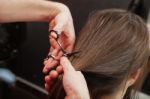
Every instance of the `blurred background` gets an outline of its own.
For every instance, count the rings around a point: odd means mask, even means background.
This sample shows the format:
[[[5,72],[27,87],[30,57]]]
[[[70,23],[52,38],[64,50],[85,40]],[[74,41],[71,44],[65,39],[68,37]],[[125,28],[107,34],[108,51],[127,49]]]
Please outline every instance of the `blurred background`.
[[[0,99],[4,97],[8,99],[19,99],[20,96],[21,98],[22,99],[46,99],[47,97],[47,92],[43,89],[44,87],[44,76],[42,73],[43,64],[43,60],[46,56],[49,50],[50,44],[49,46],[48,37],[48,23],[40,23],[34,22],[30,23],[14,23],[0,24],[0,68],[3,69],[5,68],[11,70],[13,74],[12,73],[12,79],[14,73],[16,76],[16,78],[11,80],[8,78],[10,80],[2,81],[0,82],[0,86],[3,86],[0,90]],[[85,23],[87,19],[90,12],[94,10],[100,10],[110,8],[132,9],[133,12],[139,15],[149,24],[150,20],[149,11],[150,4],[150,0],[57,0],[57,1],[65,4],[69,7],[73,17],[76,34],[78,34]],[[150,95],[150,74],[149,74],[145,81],[141,91],[145,94]],[[6,92],[10,92],[10,96],[4,93]],[[5,71],[6,75],[10,73],[9,71]],[[17,83],[15,85],[15,87],[13,83]],[[12,86],[14,87],[9,87]],[[145,99],[147,98],[142,98]]]

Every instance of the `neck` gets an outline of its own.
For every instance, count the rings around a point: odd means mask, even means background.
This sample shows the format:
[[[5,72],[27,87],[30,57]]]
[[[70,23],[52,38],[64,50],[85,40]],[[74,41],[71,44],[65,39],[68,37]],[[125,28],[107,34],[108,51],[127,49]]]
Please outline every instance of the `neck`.
[[[123,87],[119,89],[115,92],[112,94],[103,96],[99,99],[123,99],[124,96],[127,90],[127,87],[123,88],[125,87]]]
[[[114,94],[109,95],[105,96],[102,96],[101,99],[123,99],[123,93],[116,93]]]

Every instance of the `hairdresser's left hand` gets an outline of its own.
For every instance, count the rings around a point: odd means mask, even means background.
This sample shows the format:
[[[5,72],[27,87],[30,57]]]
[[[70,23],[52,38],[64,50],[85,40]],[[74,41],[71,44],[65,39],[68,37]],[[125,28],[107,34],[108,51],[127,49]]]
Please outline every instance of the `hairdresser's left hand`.
[[[76,71],[73,67],[70,62],[66,57],[62,57],[60,61],[60,65],[61,66],[57,67],[56,71],[52,70],[54,71],[51,71],[49,75],[45,77],[46,85],[45,83],[45,88],[48,90],[50,90],[51,86],[53,85],[55,80],[58,76],[59,73],[63,71],[63,86],[66,93],[66,95],[65,99],[90,99],[89,93],[85,79],[83,75],[80,71]]]

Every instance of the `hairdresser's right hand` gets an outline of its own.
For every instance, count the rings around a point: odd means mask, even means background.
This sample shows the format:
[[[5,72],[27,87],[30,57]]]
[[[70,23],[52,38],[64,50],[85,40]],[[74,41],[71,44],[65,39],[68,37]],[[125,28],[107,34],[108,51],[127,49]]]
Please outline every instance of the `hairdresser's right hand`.
[[[59,35],[59,40],[60,44],[65,51],[69,53],[70,52],[72,52],[74,46],[75,40],[75,33],[74,28],[73,21],[70,10],[69,9],[67,6],[63,5],[64,6],[59,8],[61,8],[59,13],[53,18],[49,24],[49,31],[53,30],[57,31],[57,32]],[[50,54],[59,58],[63,55],[63,52],[62,52],[60,47],[56,42],[54,39],[57,35],[56,34],[52,32],[49,36],[49,40],[51,47],[49,53]],[[43,73],[47,74],[49,70],[49,68],[52,68],[58,64],[59,63],[52,58],[48,58],[50,59],[44,61],[44,65],[45,65],[43,69]]]
[[[62,69],[63,73],[63,86],[66,93],[66,95],[65,99],[90,99],[88,88],[84,77],[82,73],[80,71],[76,71],[73,67],[70,62],[66,57],[62,57],[60,60],[60,64],[59,68],[60,68],[58,72],[53,70],[53,72],[52,70],[49,76],[47,76],[46,80],[47,78],[46,82],[45,87],[48,91],[50,88],[50,86],[52,86],[54,79],[55,81],[54,77],[54,75],[56,79],[58,75],[58,73],[60,73]]]

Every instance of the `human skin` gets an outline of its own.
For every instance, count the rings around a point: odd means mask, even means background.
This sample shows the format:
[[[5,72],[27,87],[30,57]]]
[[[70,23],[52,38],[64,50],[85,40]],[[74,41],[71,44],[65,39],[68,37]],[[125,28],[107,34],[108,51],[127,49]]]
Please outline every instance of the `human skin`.
[[[0,10],[0,23],[19,22],[48,22],[49,24],[49,30],[53,30],[58,31],[58,32],[60,36],[60,42],[64,48],[67,52],[71,52],[72,51],[75,40],[75,36],[73,22],[71,14],[67,6],[63,5],[65,4],[50,1],[40,0],[4,0],[0,0],[0,5],[1,3]],[[60,48],[56,47],[53,43],[50,44],[52,44],[50,49],[51,53],[55,55],[59,53],[62,55]],[[53,61],[54,62],[51,57],[50,59],[44,62],[49,64],[47,65],[49,66],[53,65]],[[53,35],[49,35],[50,39],[52,37],[55,37],[55,35],[51,34]],[[45,72],[46,70],[44,67],[43,71]],[[74,94],[69,95],[69,96],[73,95],[76,95]],[[54,42],[52,41],[50,40],[50,42]]]
[[[0,23],[17,22],[48,22],[49,24],[49,30],[53,30],[52,29],[56,31],[60,34],[60,42],[61,44],[67,52],[71,52],[73,48],[74,42],[75,44],[75,34],[74,30],[73,21],[69,8],[65,5],[61,3],[49,1],[43,0],[4,0],[0,0]],[[55,53],[54,55],[61,53],[60,49],[51,43],[51,53]],[[49,62],[49,65],[53,64],[53,62],[51,58],[46,62]],[[49,37],[53,37],[56,35],[49,35]],[[46,71],[45,67],[44,69],[44,73]],[[51,42],[50,39],[49,41]]]
[[[0,10],[0,23],[17,22],[48,22],[49,24],[49,30],[53,30],[52,29],[56,31],[60,34],[60,42],[63,47],[67,52],[71,52],[73,48],[73,46],[75,42],[75,35],[72,17],[69,9],[67,6],[61,3],[49,1],[41,0],[4,0],[0,0],[0,5],[1,3]],[[56,56],[58,53],[60,57],[61,55],[62,57],[62,53],[59,48],[50,38],[49,41],[51,43],[51,47],[49,50],[50,52],[48,53],[51,53]],[[50,58],[43,63],[47,64],[46,63],[48,64],[44,66],[43,70],[44,74],[48,72],[47,67],[51,67],[57,64],[52,58]],[[53,35],[49,35],[49,38],[54,37],[56,36],[52,34]]]
[[[80,71],[76,71],[68,59],[69,58],[63,57],[61,57],[60,60],[60,66],[57,67],[61,70],[54,71],[56,70],[51,71],[50,74],[45,77],[46,85],[45,83],[45,88],[48,90],[50,90],[51,86],[55,83],[53,82],[56,77],[57,79],[57,77],[61,71],[61,74],[63,71],[63,81],[62,79],[64,89],[66,93],[66,95],[65,99],[90,99],[89,93],[88,89],[87,84],[83,75]]]
[[[45,22],[49,21],[53,18],[59,13],[62,12],[60,11],[68,8],[66,7],[65,9],[65,5],[64,5],[60,3],[53,2],[42,0],[36,0],[36,3],[35,0],[0,0],[0,5],[1,3],[0,10],[0,21],[1,23],[6,22],[4,23],[8,22],[12,22],[29,21],[45,21]]]

